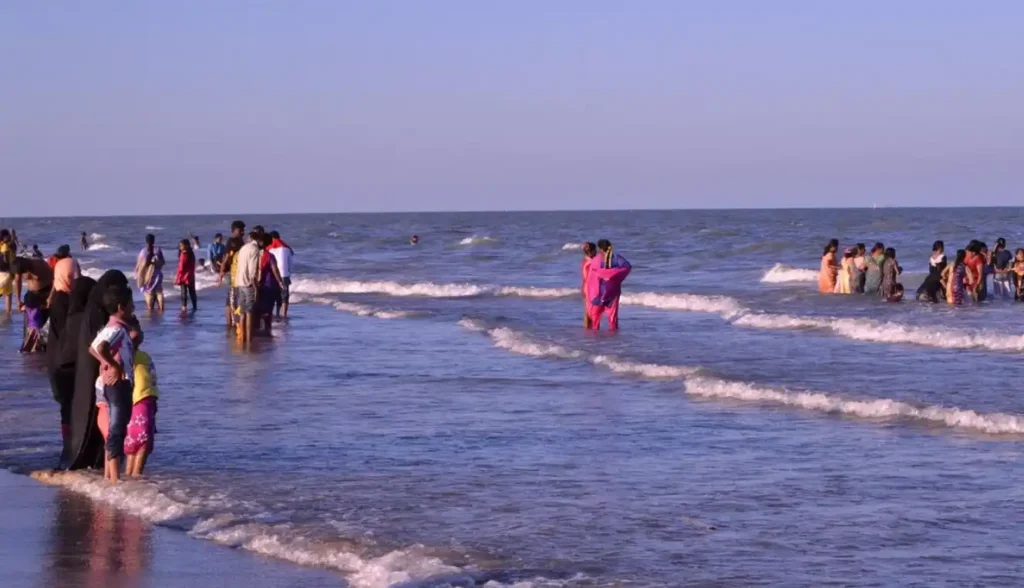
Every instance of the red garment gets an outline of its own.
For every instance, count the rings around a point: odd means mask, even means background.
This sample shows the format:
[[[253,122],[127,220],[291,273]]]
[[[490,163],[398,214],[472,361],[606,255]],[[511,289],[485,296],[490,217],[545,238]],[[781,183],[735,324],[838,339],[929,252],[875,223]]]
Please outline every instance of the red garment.
[[[966,265],[970,267],[972,271],[968,273],[967,279],[965,281],[969,289],[973,289],[980,283],[980,279],[983,279],[983,271],[984,261],[982,256],[978,255],[974,255],[969,259],[965,260]]]
[[[195,262],[194,257],[184,253],[180,253],[179,257],[177,273],[175,279],[175,285],[180,285],[195,286]]]
[[[267,249],[287,248],[291,249],[289,245],[282,240],[278,238],[273,238],[270,245]]]
[[[55,256],[51,256],[47,259],[47,263],[51,269],[51,270],[54,269],[56,264],[58,260]]]

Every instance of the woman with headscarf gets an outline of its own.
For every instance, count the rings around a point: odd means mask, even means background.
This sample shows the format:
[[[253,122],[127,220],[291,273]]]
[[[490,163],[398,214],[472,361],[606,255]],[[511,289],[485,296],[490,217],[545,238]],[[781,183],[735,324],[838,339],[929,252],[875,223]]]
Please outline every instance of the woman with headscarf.
[[[885,249],[884,244],[880,242],[876,242],[872,248],[870,255],[865,259],[867,266],[865,274],[865,282],[864,293],[870,295],[879,295],[882,281],[882,267],[885,259],[884,254]]]
[[[89,294],[83,311],[80,315],[80,324],[75,342],[76,347],[73,351],[76,358],[75,367],[74,394],[71,403],[70,433],[67,439],[62,463],[69,469],[96,468],[103,466],[104,454],[103,440],[96,427],[95,385],[99,372],[99,363],[90,352],[90,346],[98,333],[110,318],[103,306],[104,292],[113,287],[128,287],[128,280],[123,273],[117,270],[110,270],[103,274]],[[69,337],[75,335],[67,331]]]
[[[582,246],[583,257],[581,267],[582,285],[581,290],[583,295],[584,313],[584,329],[591,329],[591,304],[587,295],[587,284],[589,277],[590,269],[593,259],[597,253],[597,245],[591,242],[585,242]]]
[[[80,277],[75,282],[70,296],[61,294],[55,295],[50,311],[50,330],[47,349],[47,368],[53,395],[60,407],[61,429],[62,439],[67,441],[70,431],[71,406],[75,385],[75,366],[77,359],[77,337],[88,298],[96,282],[89,277]]]
[[[839,267],[836,261],[836,255],[839,243],[837,239],[832,239],[825,247],[821,260],[819,276],[819,293],[827,294],[831,294],[835,292],[837,285],[837,280]]]

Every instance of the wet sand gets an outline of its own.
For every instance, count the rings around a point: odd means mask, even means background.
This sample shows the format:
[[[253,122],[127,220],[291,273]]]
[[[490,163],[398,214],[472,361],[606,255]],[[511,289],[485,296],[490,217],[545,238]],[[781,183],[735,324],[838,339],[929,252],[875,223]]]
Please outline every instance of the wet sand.
[[[3,585],[8,588],[33,587],[188,587],[198,586],[297,587],[345,586],[345,581],[336,573],[307,569],[193,539],[181,533],[151,525],[139,518],[65,490],[46,487],[26,477],[0,470],[0,569],[4,570]]]

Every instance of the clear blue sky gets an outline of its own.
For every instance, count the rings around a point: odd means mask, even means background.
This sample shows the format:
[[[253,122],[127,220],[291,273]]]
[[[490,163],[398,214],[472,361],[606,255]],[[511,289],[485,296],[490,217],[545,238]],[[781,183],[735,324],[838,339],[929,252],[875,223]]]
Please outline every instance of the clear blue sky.
[[[846,1],[548,0],[216,2],[52,2],[5,0],[0,5],[0,192],[5,215],[67,214],[630,208],[1024,204],[1024,1]]]

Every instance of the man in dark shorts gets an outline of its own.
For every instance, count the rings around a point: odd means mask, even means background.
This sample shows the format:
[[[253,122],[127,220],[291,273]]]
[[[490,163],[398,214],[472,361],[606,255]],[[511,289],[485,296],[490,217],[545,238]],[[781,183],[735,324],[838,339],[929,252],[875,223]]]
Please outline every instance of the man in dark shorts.
[[[234,255],[242,245],[242,240],[245,229],[245,223],[240,220],[235,220],[231,226],[231,237],[228,243],[227,251],[222,260],[218,276],[217,285],[221,284],[225,275],[229,275],[229,286],[226,298],[225,313],[227,325],[230,329],[234,324],[235,292],[234,276],[232,271],[232,267],[234,262]],[[232,243],[237,243],[237,247],[232,247]]]

